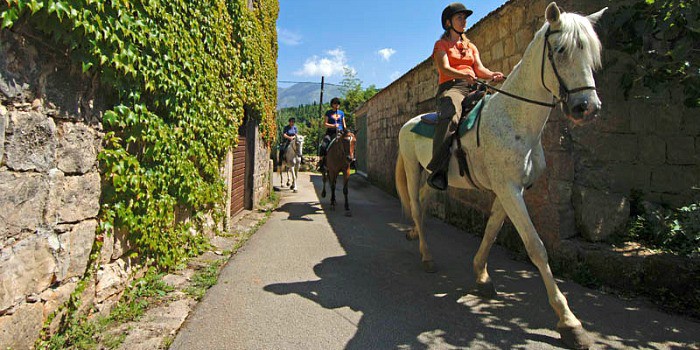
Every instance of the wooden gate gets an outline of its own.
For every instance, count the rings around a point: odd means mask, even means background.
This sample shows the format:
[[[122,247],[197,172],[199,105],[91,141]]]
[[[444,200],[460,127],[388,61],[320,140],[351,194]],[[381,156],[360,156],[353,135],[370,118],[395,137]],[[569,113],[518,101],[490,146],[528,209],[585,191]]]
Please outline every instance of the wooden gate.
[[[245,186],[246,164],[246,137],[243,135],[239,135],[238,140],[238,146],[233,151],[233,161],[231,185],[231,217],[235,216],[239,212],[244,209],[245,203]]]

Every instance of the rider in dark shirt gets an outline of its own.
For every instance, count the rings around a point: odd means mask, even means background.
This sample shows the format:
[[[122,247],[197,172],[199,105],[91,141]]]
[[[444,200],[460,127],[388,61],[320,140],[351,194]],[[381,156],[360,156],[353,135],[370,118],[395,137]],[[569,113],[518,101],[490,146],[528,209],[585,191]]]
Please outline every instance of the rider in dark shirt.
[[[340,105],[340,98],[334,97],[331,101],[331,109],[326,112],[324,118],[324,125],[326,128],[326,132],[319,150],[319,154],[322,158],[319,162],[319,171],[323,172],[325,169],[326,154],[328,146],[332,139],[335,138],[338,132],[342,132],[347,129],[345,119],[345,115],[343,111],[339,109]]]
[[[283,162],[286,151],[290,144],[294,139],[294,138],[298,132],[297,126],[296,128],[295,123],[295,118],[289,118],[289,124],[283,128],[283,132],[282,134],[283,138],[280,144],[280,154],[279,156],[280,162]]]

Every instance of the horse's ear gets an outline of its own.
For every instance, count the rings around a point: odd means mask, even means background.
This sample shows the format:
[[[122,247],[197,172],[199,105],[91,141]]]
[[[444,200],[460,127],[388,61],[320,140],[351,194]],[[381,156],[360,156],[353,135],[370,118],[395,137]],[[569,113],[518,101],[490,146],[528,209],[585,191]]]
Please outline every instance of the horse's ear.
[[[556,23],[559,22],[560,18],[561,12],[559,8],[556,4],[555,2],[551,2],[547,7],[545,13],[545,17],[550,24],[551,25]]]
[[[587,18],[591,23],[595,25],[601,17],[603,14],[608,8],[607,6],[599,11],[588,16],[587,17]]]

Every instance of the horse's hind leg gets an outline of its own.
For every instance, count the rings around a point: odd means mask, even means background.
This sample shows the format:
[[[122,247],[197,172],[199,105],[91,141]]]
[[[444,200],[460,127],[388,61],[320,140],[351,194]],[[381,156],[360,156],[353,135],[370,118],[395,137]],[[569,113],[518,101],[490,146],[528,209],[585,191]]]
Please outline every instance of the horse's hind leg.
[[[497,235],[501,228],[506,217],[506,213],[498,198],[496,198],[492,206],[491,213],[487,223],[484,235],[479,248],[474,258],[473,264],[476,283],[475,294],[487,298],[491,298],[495,297],[497,293],[493,283],[488,273],[487,266],[488,256],[491,248],[496,239]]]
[[[417,236],[419,240],[419,249],[424,269],[428,273],[436,272],[432,255],[429,250],[425,235],[423,224],[424,214],[424,206],[425,202],[428,198],[426,191],[421,191],[421,168],[417,161],[410,161],[408,157],[404,157],[407,184],[410,201],[411,214],[414,224],[413,228],[407,235],[407,239],[413,240]]]
[[[538,269],[544,281],[550,304],[559,318],[557,328],[564,343],[571,348],[586,349],[591,345],[592,341],[589,335],[583,328],[581,323],[569,308],[566,298],[559,289],[548,264],[548,256],[545,248],[529,216],[522,194],[523,189],[519,186],[504,186],[504,188],[496,189],[497,196],[522,239],[531,260]]]

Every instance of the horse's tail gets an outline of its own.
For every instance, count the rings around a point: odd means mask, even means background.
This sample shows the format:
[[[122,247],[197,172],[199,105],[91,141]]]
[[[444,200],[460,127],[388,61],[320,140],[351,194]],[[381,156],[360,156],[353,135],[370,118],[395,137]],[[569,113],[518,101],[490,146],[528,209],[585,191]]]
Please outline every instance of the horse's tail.
[[[405,166],[403,158],[399,149],[396,165],[395,172],[395,183],[396,189],[400,199],[404,214],[411,218],[411,212],[410,199],[408,189],[407,178]]]

